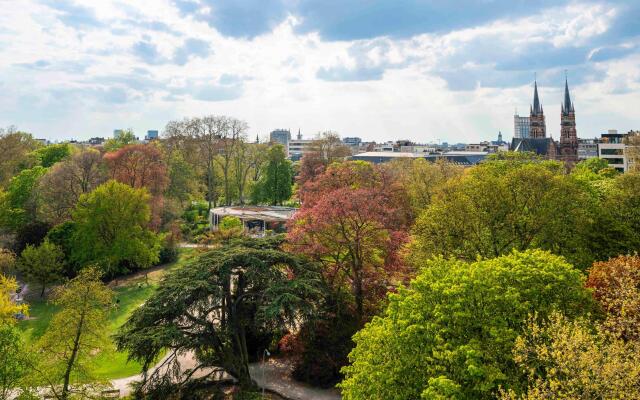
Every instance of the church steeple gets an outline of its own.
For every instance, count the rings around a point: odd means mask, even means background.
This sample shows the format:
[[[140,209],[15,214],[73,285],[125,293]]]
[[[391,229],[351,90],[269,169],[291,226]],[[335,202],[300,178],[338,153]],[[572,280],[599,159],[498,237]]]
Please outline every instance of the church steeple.
[[[546,125],[544,113],[543,108],[541,104],[538,92],[537,83],[537,79],[534,79],[534,92],[533,103],[530,110],[529,124],[530,126],[529,133],[531,138],[546,138]]]
[[[537,86],[537,82],[538,81],[534,80],[534,94],[532,110],[533,114],[538,114],[542,113],[542,108],[539,99],[538,91]]]
[[[562,105],[562,113],[567,116],[570,112],[574,112],[574,108],[572,103],[571,102],[570,95],[568,87],[568,80],[566,76],[565,77],[565,86],[564,97],[564,101]]]

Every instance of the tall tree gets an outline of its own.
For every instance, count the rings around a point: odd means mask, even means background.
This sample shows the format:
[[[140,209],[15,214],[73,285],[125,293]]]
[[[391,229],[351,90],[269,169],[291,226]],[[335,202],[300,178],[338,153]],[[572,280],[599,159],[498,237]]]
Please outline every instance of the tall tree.
[[[198,259],[166,277],[152,297],[133,313],[117,335],[116,341],[120,350],[126,350],[131,358],[141,362],[146,371],[166,348],[170,353],[164,362],[165,368],[156,368],[138,390],[159,391],[164,397],[173,392],[162,382],[175,382],[174,390],[179,391],[187,385],[194,373],[208,367],[221,368],[237,380],[242,389],[251,389],[255,387],[248,368],[249,356],[263,349],[250,347],[248,335],[269,333],[305,316],[312,308],[311,300],[317,296],[317,273],[313,267],[297,257],[276,249],[282,239],[270,240],[242,239],[240,243],[228,245],[201,255]],[[193,351],[196,365],[190,370],[182,369],[176,356],[186,351]],[[212,374],[208,372],[203,380]]]
[[[161,149],[153,143],[151,144],[127,145],[116,151],[105,154],[104,159],[109,168],[110,178],[126,184],[134,188],[146,188],[151,195],[150,204],[152,216],[151,225],[155,230],[159,229],[161,222],[161,216],[163,208],[163,194],[169,182],[167,171],[167,167]]]
[[[245,204],[245,194],[247,191],[247,185],[251,182],[256,183],[259,179],[261,171],[266,160],[267,150],[267,146],[263,144],[241,142],[234,148],[233,162],[234,182],[238,192],[238,199],[240,204]],[[253,180],[249,179],[253,177]]]
[[[286,159],[285,151],[283,145],[274,145],[269,148],[267,155],[267,160],[265,166],[265,170],[261,180],[254,188],[253,199],[256,202],[266,202],[273,205],[278,205],[289,199],[292,193],[292,184],[293,174],[291,161]]]
[[[0,187],[4,187],[9,183],[10,179],[22,169],[32,167],[35,161],[30,159],[30,154],[33,150],[37,149],[40,145],[30,134],[17,131],[14,126],[6,129],[0,128]]]
[[[0,223],[6,228],[14,232],[29,223],[34,222],[37,218],[37,214],[40,203],[37,189],[41,178],[46,172],[46,168],[39,166],[23,170],[11,179],[6,192],[2,194],[0,210]]]
[[[46,240],[37,247],[29,245],[22,251],[19,262],[19,268],[29,279],[38,283],[41,285],[41,292],[40,296],[43,297],[47,283],[48,284],[56,282],[61,279],[64,265],[64,254],[58,246]]]
[[[103,147],[105,151],[110,152],[115,151],[127,145],[133,144],[137,142],[137,139],[134,133],[131,129],[124,130],[116,137],[108,139],[104,144]]]
[[[436,255],[472,260],[479,256],[491,258],[509,253],[513,249],[544,248],[565,256],[571,261],[584,268],[591,264],[593,257],[586,233],[591,229],[594,212],[592,198],[580,183],[571,177],[563,174],[560,164],[553,162],[531,162],[524,160],[493,160],[467,170],[463,176],[451,180],[437,191],[430,204],[419,217],[414,228],[416,256],[420,258],[429,258]]]
[[[298,184],[302,185],[306,182],[313,179],[324,172],[328,166],[337,161],[341,161],[351,155],[351,151],[347,146],[343,144],[338,134],[334,132],[328,131],[319,134],[302,158],[300,165],[300,170],[297,180]]]
[[[29,366],[30,362],[29,351],[25,345],[19,330],[13,325],[0,322],[0,400],[7,400],[16,398],[21,381],[30,371]]]
[[[232,204],[231,184],[233,179],[232,174],[233,161],[237,157],[236,153],[243,150],[242,147],[246,138],[246,133],[248,126],[246,122],[234,118],[224,117],[221,123],[220,138],[218,142],[219,150],[219,154],[215,159],[221,169],[223,177],[225,202],[226,206]]]
[[[62,161],[70,156],[72,152],[72,148],[70,144],[66,143],[60,144],[52,144],[41,147],[37,149],[33,152],[36,159],[39,164],[44,167],[48,168],[52,166],[58,162]]]
[[[58,224],[70,219],[72,211],[75,207],[80,196],[91,191],[106,181],[107,174],[102,162],[102,155],[96,149],[81,149],[69,158],[51,167],[40,181],[38,189],[42,202],[39,210],[40,218],[53,224]]]
[[[158,261],[160,246],[158,236],[149,229],[150,216],[149,197],[146,189],[134,189],[127,185],[114,181],[108,181],[90,193],[81,196],[78,204],[73,213],[74,228],[72,257],[79,265],[99,264],[107,276],[113,276],[133,268],[145,268]]]
[[[38,349],[42,355],[41,362],[34,368],[38,379],[42,380],[57,399],[65,400],[71,397],[75,391],[85,391],[89,389],[84,383],[96,379],[92,372],[92,361],[109,343],[105,327],[107,323],[108,311],[112,303],[113,292],[102,283],[99,271],[93,267],[80,271],[78,276],[63,286],[56,288],[54,292],[54,304],[61,308],[53,317],[46,331],[37,344]],[[72,386],[72,379],[84,384]]]
[[[584,278],[581,273],[562,258],[540,250],[530,250],[525,252],[516,252],[496,258],[468,263],[440,258],[420,262],[420,272],[410,285],[389,296],[389,302],[385,314],[375,318],[353,337],[357,345],[350,355],[351,365],[342,369],[346,376],[341,385],[344,400],[365,399],[492,399],[501,386],[506,389],[523,387],[526,383],[526,376],[516,368],[512,353],[517,337],[521,333],[528,315],[536,311],[541,319],[547,318],[552,311],[559,310],[569,317],[584,315],[593,309],[593,302],[589,291],[583,287]]]

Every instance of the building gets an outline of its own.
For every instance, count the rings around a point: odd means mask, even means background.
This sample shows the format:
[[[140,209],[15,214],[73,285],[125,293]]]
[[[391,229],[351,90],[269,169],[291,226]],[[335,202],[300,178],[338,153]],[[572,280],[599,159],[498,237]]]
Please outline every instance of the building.
[[[299,134],[297,139],[291,140],[289,141],[288,152],[288,157],[293,161],[297,161],[301,159],[303,155],[311,151],[314,140],[308,139],[302,139]]]
[[[88,144],[92,145],[92,146],[104,144],[105,139],[101,137],[94,137],[88,140]]]
[[[530,134],[529,129],[530,122],[529,117],[521,117],[516,113],[514,116],[514,138],[528,138]]]
[[[537,81],[534,81],[534,94],[533,103],[530,108],[529,127],[529,137],[535,139],[542,138],[546,138],[546,125],[545,118],[542,105],[539,98],[537,87]]]
[[[362,142],[361,138],[357,137],[346,137],[342,140],[343,144],[344,144],[351,147],[358,147],[360,146]]]
[[[510,147],[511,151],[520,152],[531,152],[549,159],[556,159],[558,152],[556,142],[549,138],[535,138],[532,137],[528,138],[513,138]]]
[[[375,144],[373,148],[374,153],[375,152],[394,152],[395,150],[395,145],[393,141],[387,141],[387,142],[379,144]]]
[[[358,154],[351,157],[351,160],[359,160],[371,162],[377,164],[395,160],[425,158],[423,159],[434,162],[438,159],[445,159],[448,161],[458,165],[469,166],[475,165],[485,159],[488,153],[484,152],[468,152],[464,151],[454,152],[449,152],[434,154],[408,152],[388,151],[382,152],[380,151],[373,151]]]
[[[625,134],[618,133],[617,130],[609,130],[606,134],[602,134],[598,144],[598,157],[608,161],[609,166],[621,172],[626,172],[628,169],[628,163],[625,148]]]
[[[124,130],[122,129],[115,129],[113,132],[113,136],[116,140],[117,139],[124,133]]]
[[[598,141],[597,137],[592,139],[578,139],[577,156],[578,160],[585,160],[591,158],[598,158]]]
[[[220,222],[224,217],[236,217],[241,220],[243,226],[243,230],[254,236],[262,236],[269,230],[276,232],[284,232],[286,222],[292,218],[297,209],[289,207],[265,206],[236,206],[234,207],[220,207],[214,208],[209,211],[209,221],[211,230],[217,230]]]
[[[159,135],[158,130],[148,130],[147,133],[146,137],[145,135],[145,140],[149,141],[153,140],[158,139]]]
[[[578,158],[578,143],[576,125],[574,104],[571,101],[569,92],[567,79],[565,79],[565,83],[564,100],[561,106],[561,127],[559,147],[560,155],[564,161],[572,162],[576,162]]]
[[[290,130],[281,129],[277,129],[271,132],[270,133],[270,142],[273,143],[278,143],[283,145],[288,148],[289,141],[291,140],[291,135]]]

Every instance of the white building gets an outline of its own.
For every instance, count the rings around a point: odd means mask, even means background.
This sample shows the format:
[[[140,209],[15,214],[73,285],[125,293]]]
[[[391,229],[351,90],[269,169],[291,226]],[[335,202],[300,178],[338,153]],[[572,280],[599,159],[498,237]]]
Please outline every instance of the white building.
[[[626,146],[624,142],[625,134],[620,134],[615,130],[609,130],[607,134],[602,134],[598,144],[598,157],[607,161],[610,167],[612,167],[621,172],[626,172],[628,169],[628,161],[626,155]]]

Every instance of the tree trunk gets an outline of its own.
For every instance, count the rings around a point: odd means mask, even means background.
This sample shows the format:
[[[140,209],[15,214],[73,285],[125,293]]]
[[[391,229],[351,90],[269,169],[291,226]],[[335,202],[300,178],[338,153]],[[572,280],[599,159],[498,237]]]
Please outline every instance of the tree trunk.
[[[74,340],[72,352],[70,357],[65,371],[63,387],[61,396],[63,400],[68,399],[69,391],[69,387],[70,375],[78,353],[81,334],[84,321],[85,314],[83,310],[81,315],[80,320],[77,327],[76,334]]]
[[[40,297],[43,298],[44,296],[46,284],[45,282],[42,282],[42,286],[41,293]]]

